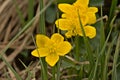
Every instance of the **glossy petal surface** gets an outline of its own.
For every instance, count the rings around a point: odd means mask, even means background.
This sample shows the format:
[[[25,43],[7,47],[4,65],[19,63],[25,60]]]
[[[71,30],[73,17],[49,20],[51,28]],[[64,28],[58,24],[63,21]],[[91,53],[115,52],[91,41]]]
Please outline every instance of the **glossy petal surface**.
[[[45,59],[46,61],[50,66],[54,66],[58,61],[59,60],[59,56],[56,54],[49,54],[48,57],[47,55]]]

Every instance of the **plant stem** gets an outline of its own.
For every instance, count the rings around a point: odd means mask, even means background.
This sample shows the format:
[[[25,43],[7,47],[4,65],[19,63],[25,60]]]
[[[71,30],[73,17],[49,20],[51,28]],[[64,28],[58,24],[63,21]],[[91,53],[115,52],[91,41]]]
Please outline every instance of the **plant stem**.
[[[48,80],[47,69],[47,65],[44,58],[40,58],[40,62],[42,66],[41,65],[42,71],[41,70],[42,80]],[[44,34],[46,34],[45,28],[45,24],[44,11],[40,16],[40,22],[39,29],[39,33]],[[44,5],[43,0],[40,0],[40,12],[44,7]]]
[[[60,59],[57,64],[57,79],[55,80],[60,80],[60,65],[61,59]]]
[[[75,36],[75,58],[78,62],[79,60],[79,56],[80,58],[79,53],[79,37],[77,36]]]
[[[55,78],[56,68],[55,70],[56,66],[55,66],[53,67],[52,68],[52,80],[56,80]]]

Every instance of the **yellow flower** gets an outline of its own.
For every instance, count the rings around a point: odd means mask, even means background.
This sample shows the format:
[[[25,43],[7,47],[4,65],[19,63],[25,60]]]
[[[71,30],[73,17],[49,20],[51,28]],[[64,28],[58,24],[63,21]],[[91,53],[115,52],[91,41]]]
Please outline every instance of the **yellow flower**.
[[[89,0],[77,0],[76,2],[71,5],[72,4],[68,4],[64,3],[58,5],[58,8],[63,12],[62,16],[63,17],[57,20],[56,21],[55,23],[57,28],[62,29],[60,30],[65,30],[68,32],[64,35],[66,35],[66,37],[70,38],[70,37],[78,35],[81,36],[83,36],[82,31],[80,25],[81,27],[80,23],[79,18],[80,17],[82,25],[84,29],[85,33],[87,37],[92,38],[96,36],[96,30],[93,26],[89,26],[89,24],[94,24],[96,21],[96,17],[95,13],[99,10],[95,7],[88,7]]]
[[[79,20],[79,16],[80,16],[82,24],[82,25],[86,25],[88,22],[88,16],[87,15],[80,12],[80,10],[82,11],[84,9],[80,9],[76,7],[74,5],[63,3],[64,4],[59,4],[58,7],[62,12],[65,12],[62,14],[62,18],[67,19],[65,18],[70,19],[72,19],[74,21],[75,20]],[[79,10],[79,14],[78,16],[78,12]]]
[[[63,3],[58,5],[58,7],[63,13],[62,18],[78,18],[80,16],[83,26],[84,24],[85,22],[85,25],[88,24],[94,24],[96,22],[96,18],[95,13],[98,12],[98,8],[94,7],[88,7],[89,0],[78,0],[74,3],[72,4],[74,5]],[[79,16],[78,14],[79,11]]]
[[[38,48],[34,50],[33,50],[31,54],[36,57],[45,57],[46,62],[51,66],[53,66],[58,62],[59,58],[59,56],[63,56],[69,52],[70,52],[71,48],[72,48],[71,44],[67,41],[64,41],[64,37],[58,33],[56,33],[52,35],[51,38],[48,38],[47,36],[40,34],[39,33],[36,37],[36,44]]]
[[[98,12],[98,8],[94,7],[88,7],[89,1],[90,0],[78,0],[74,3],[73,4],[79,11],[80,15],[84,14],[85,15],[88,17],[88,24],[94,24],[96,22],[96,18],[95,13]]]
[[[78,36],[83,36],[81,27],[80,26],[79,20],[74,21],[76,20],[66,19],[58,19],[55,23],[58,28],[62,30],[66,30],[67,32],[65,34],[67,38],[69,38],[73,36],[80,35]],[[90,38],[94,38],[96,35],[96,30],[93,26],[85,25],[87,26],[83,26],[86,36]]]

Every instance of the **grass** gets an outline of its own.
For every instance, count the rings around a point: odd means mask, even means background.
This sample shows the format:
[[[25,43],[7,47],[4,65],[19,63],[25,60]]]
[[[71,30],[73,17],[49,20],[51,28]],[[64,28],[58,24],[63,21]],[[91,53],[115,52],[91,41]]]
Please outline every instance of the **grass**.
[[[1,1],[0,5],[1,7],[0,8],[4,8],[5,9],[0,9],[0,15],[2,15],[0,21],[1,30],[0,31],[0,65],[1,63],[0,70],[0,80],[33,80],[31,79],[40,80],[119,80],[120,76],[119,77],[120,73],[119,71],[120,69],[119,65],[120,57],[119,53],[120,53],[119,47],[120,49],[120,39],[119,28],[116,28],[118,24],[117,22],[120,18],[118,14],[120,11],[119,12],[119,7],[117,6],[118,2],[117,0],[112,0],[112,3],[110,7],[110,12],[108,12],[108,19],[106,22],[103,17],[102,19],[104,13],[103,6],[99,5],[98,6],[100,10],[99,9],[99,14],[97,13],[98,17],[97,18],[99,21],[92,25],[96,28],[97,32],[97,36],[93,39],[89,39],[85,34],[80,18],[79,17],[80,24],[82,29],[83,37],[77,36],[70,39],[65,39],[67,40],[71,43],[73,47],[70,53],[64,57],[60,57],[60,59],[58,63],[53,67],[49,66],[46,62],[44,58],[36,58],[32,56],[31,55],[31,51],[36,48],[37,48],[35,41],[35,37],[34,36],[39,33],[42,34],[48,35],[53,34],[53,31],[56,32],[63,34],[65,32],[55,30],[55,23],[50,23],[46,22],[46,16],[45,12],[48,8],[48,7],[52,7],[49,5],[56,5],[53,7],[57,7],[57,0],[35,0],[37,1],[31,0],[22,1],[12,0],[14,1],[9,1],[9,3],[6,2],[8,1]],[[56,19],[58,16],[58,10],[54,9],[55,10],[48,10],[54,12],[52,13],[56,13]],[[44,1],[48,4],[43,5],[43,1]],[[6,13],[10,13],[7,16]],[[25,53],[24,50],[28,50]],[[118,11],[116,14],[116,9]],[[29,54],[25,56],[24,54]],[[68,2],[71,3],[73,2]]]

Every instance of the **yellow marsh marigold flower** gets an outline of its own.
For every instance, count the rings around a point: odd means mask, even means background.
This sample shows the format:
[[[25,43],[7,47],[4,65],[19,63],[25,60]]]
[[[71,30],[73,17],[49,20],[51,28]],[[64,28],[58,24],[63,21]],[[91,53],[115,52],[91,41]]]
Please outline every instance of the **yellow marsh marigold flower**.
[[[96,30],[93,26],[89,26],[89,24],[92,24],[96,22],[96,18],[95,13],[99,10],[95,7],[88,7],[89,0],[77,0],[76,2],[71,5],[72,4],[65,4],[67,3],[59,4],[58,7],[63,13],[62,16],[63,17],[57,20],[56,21],[55,23],[58,28],[62,30],[66,30],[68,32],[64,35],[69,38],[69,37],[76,36],[76,35],[83,36],[80,25],[79,16],[80,18],[82,23],[86,36],[89,36],[87,37],[92,38],[96,36]]]
[[[92,24],[96,22],[96,18],[95,13],[98,12],[98,8],[94,7],[88,7],[89,0],[78,0],[74,3],[72,4],[74,5],[63,3],[58,5],[58,7],[63,13],[62,18],[78,18],[78,16],[82,17],[81,18],[81,20],[83,23],[87,21],[87,24]],[[79,11],[79,15],[78,14]]]
[[[59,58],[59,56],[63,56],[69,52],[70,52],[71,48],[72,48],[71,44],[67,41],[64,41],[64,37],[58,33],[56,33],[52,35],[51,38],[48,38],[47,36],[40,34],[39,33],[36,37],[36,44],[38,48],[34,50],[33,50],[31,54],[36,57],[45,57],[46,62],[51,66],[53,66],[58,62]]]
[[[88,7],[89,1],[90,0],[78,0],[74,3],[73,4],[79,11],[80,15],[84,14],[85,15],[88,17],[88,24],[94,24],[96,22],[96,18],[95,13],[98,12],[98,8],[94,7]]]
[[[65,34],[67,38],[69,38],[73,36],[80,35],[78,36],[83,36],[82,32],[79,21],[75,21],[68,19],[59,19],[56,21],[56,25],[59,29],[63,30],[67,30],[66,34]],[[87,25],[88,26],[83,26],[85,33],[87,37],[91,38],[95,37],[96,33],[96,29],[94,27]]]

